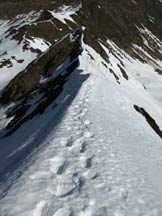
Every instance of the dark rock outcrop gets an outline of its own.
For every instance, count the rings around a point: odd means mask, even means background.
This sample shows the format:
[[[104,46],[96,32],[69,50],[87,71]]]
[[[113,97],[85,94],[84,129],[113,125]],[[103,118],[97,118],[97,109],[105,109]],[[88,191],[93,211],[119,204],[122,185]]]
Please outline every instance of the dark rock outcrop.
[[[81,41],[82,31],[83,30],[79,29],[67,35],[61,40],[55,44],[53,45],[44,53],[37,59],[30,64],[29,64],[27,68],[16,76],[8,85],[4,90],[1,99],[1,103],[7,104],[11,102],[16,101],[25,97],[31,93],[32,92],[41,87],[40,81],[41,77],[46,78],[47,78],[53,75],[53,74],[60,65],[64,63],[64,62],[68,57],[72,59],[71,60],[75,59],[75,55],[79,55],[81,51]]]
[[[54,43],[53,39],[61,38],[61,33],[58,29],[61,27],[64,32],[69,32],[70,29],[76,28],[76,24],[79,26],[83,26],[86,28],[85,33],[85,42],[92,46],[95,49],[106,59],[107,57],[103,50],[98,42],[98,38],[105,43],[108,39],[112,41],[131,55],[136,58],[140,58],[140,54],[139,56],[132,51],[132,44],[136,44],[144,48],[151,56],[162,59],[155,44],[151,44],[153,49],[148,49],[144,44],[143,38],[141,37],[141,33],[137,27],[143,28],[144,26],[152,32],[160,39],[162,40],[162,25],[161,21],[162,17],[162,3],[158,0],[154,0],[150,1],[146,0],[138,0],[134,1],[126,0],[99,0],[101,1],[93,0],[71,0],[52,1],[48,0],[41,1],[35,0],[34,1],[28,0],[1,0],[0,3],[1,19],[6,18],[14,17],[18,14],[28,13],[32,11],[42,11],[38,21],[48,21],[45,23],[37,22],[37,26],[33,25],[32,26],[28,25],[25,29],[27,33],[27,36],[37,36],[39,35],[48,41]],[[74,6],[81,4],[82,8],[77,12],[77,16],[73,14],[73,19],[76,21],[75,24],[67,20],[67,25],[62,23],[50,15],[49,10],[57,10],[64,4]],[[54,28],[49,20],[55,24],[56,28]],[[19,35],[21,35],[20,31]]]

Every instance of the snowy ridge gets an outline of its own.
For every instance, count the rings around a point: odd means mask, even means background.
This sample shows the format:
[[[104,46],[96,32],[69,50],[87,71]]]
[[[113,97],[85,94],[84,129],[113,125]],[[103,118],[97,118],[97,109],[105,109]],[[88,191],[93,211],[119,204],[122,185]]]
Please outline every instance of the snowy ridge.
[[[125,216],[129,215],[138,216],[142,214],[160,216],[162,212],[161,203],[161,182],[162,174],[160,170],[162,163],[161,153],[162,149],[160,137],[156,134],[141,115],[135,111],[133,105],[136,104],[145,108],[162,128],[162,124],[160,116],[162,117],[161,104],[154,98],[150,94],[136,78],[135,73],[134,60],[128,56],[124,57],[125,53],[119,52],[122,56],[123,66],[129,78],[128,80],[124,78],[118,65],[122,63],[108,52],[110,64],[108,63],[88,45],[83,44],[84,51],[80,57],[80,66],[71,77],[65,87],[71,89],[71,84],[79,78],[77,74],[79,70],[85,76],[90,74],[89,78],[82,84],[78,93],[71,104],[66,111],[61,121],[55,130],[52,130],[48,136],[43,142],[42,147],[39,153],[33,156],[26,170],[20,178],[12,187],[4,198],[0,202],[1,215],[42,216],[69,216],[73,215],[82,216],[105,216],[109,215],[118,216]],[[116,75],[120,77],[120,85],[114,76],[108,69],[112,69]],[[142,70],[152,68],[154,66],[143,64]],[[51,112],[51,106],[46,113],[48,116]],[[115,45],[110,42],[108,42],[112,47]],[[63,101],[69,100],[67,96]],[[142,64],[137,61],[137,65]],[[104,48],[107,53],[107,47]],[[152,69],[151,75],[154,74]]]
[[[32,7],[39,9],[19,15],[9,20],[0,20],[0,91],[2,95],[0,109],[0,216],[162,216],[162,189],[161,185],[162,177],[162,77],[162,46],[160,30],[161,9],[157,10],[161,0],[149,1],[144,0],[128,1],[112,1],[102,0],[99,5],[97,1],[63,1],[45,1],[41,4]],[[9,97],[5,104],[5,95]],[[16,4],[21,6],[21,1]],[[27,11],[23,7],[21,11]],[[9,85],[9,91],[6,90]]]

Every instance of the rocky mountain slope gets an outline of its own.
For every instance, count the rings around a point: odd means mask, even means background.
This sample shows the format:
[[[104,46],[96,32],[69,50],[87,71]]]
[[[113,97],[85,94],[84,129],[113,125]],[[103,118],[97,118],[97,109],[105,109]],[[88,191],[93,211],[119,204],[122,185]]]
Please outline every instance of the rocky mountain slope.
[[[0,216],[30,216],[108,216],[138,216],[142,215],[161,216],[162,212],[161,203],[162,192],[161,187],[162,174],[161,170],[162,162],[161,158],[162,146],[162,27],[162,2],[158,0],[97,0],[64,0],[56,1],[46,0],[42,1],[18,0],[0,0],[0,142],[1,146],[0,159]]]

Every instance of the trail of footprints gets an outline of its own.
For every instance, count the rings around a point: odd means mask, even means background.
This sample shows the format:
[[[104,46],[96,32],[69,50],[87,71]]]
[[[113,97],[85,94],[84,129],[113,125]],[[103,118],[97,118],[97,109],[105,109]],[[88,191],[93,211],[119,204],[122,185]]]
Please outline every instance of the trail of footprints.
[[[56,149],[51,148],[51,158],[47,159],[50,172],[39,172],[36,178],[39,178],[39,175],[44,178],[53,180],[45,181],[48,187],[46,193],[51,194],[47,196],[47,200],[38,202],[35,210],[32,216],[107,216],[107,210],[103,207],[105,203],[98,203],[95,199],[95,191],[93,196],[88,194],[88,187],[95,186],[94,191],[98,190],[102,190],[103,184],[95,184],[98,182],[99,173],[95,172],[96,160],[95,155],[91,151],[88,145],[93,145],[93,141],[95,136],[90,129],[92,125],[92,122],[86,118],[88,110],[91,86],[87,85],[88,91],[86,88],[80,92],[80,97],[75,100],[71,107],[69,107],[68,114],[63,122],[59,128],[58,137],[53,139],[56,143],[58,139],[58,144]],[[53,158],[52,154],[57,152],[57,153]],[[93,85],[93,82],[89,84]],[[31,178],[35,178],[35,174],[34,176]]]
[[[68,151],[67,156],[70,160],[71,157],[73,164],[74,158],[74,157],[78,160],[77,163],[72,165],[80,166],[84,168],[88,168],[90,167],[93,156],[91,155],[86,154],[86,150],[87,148],[88,142],[92,142],[93,135],[94,134],[89,131],[89,127],[91,123],[89,120],[84,120],[84,118],[88,110],[86,107],[88,106],[88,94],[87,94],[85,102],[81,97],[79,103],[73,107],[70,111],[72,113],[72,117],[70,116],[71,119],[66,119],[68,124],[70,120],[72,125],[71,130],[69,133],[70,134],[68,138],[62,138],[61,143],[67,150]],[[53,159],[59,162],[55,163],[56,168],[57,172],[57,174],[61,168],[62,171],[62,169],[67,162],[65,157],[64,156],[62,157],[58,156]],[[66,181],[73,182],[74,188],[79,187],[79,179],[77,182],[76,178],[77,178],[75,173],[73,173],[72,179],[66,178],[65,177]],[[68,174],[68,170],[64,170],[66,171],[61,175],[67,177],[66,174],[67,172]],[[62,187],[66,187],[66,183],[64,184],[63,182]],[[67,165],[66,169],[71,169]],[[86,102],[87,104],[84,103]]]
[[[95,173],[90,169],[92,165],[95,156],[90,153],[89,154],[87,150],[89,144],[93,142],[94,134],[89,130],[91,123],[87,118],[86,120],[86,115],[88,111],[88,106],[90,90],[86,93],[80,96],[79,101],[76,101],[76,105],[72,106],[69,111],[71,113],[67,119],[64,125],[66,131],[68,128],[69,136],[60,140],[60,144],[65,148],[66,156],[65,154],[59,155],[50,160],[51,164],[51,171],[56,174],[56,186],[53,194],[59,198],[63,198],[69,196],[74,193],[80,192],[86,183],[86,179],[91,179],[92,180],[97,177],[97,173]],[[54,216],[73,216],[74,214],[70,207],[61,208],[57,210]],[[83,215],[83,211],[81,211],[80,215]],[[92,213],[88,215],[93,215]]]
[[[52,184],[48,188],[48,192],[52,194],[52,199],[62,201],[61,207],[56,210],[52,216],[74,216],[76,215],[68,201],[71,195],[75,196],[76,195],[78,197],[87,181],[92,181],[98,177],[97,173],[93,171],[92,167],[95,156],[88,151],[88,145],[93,143],[94,134],[90,130],[91,122],[85,117],[88,111],[90,91],[94,81],[92,80],[90,84],[86,88],[80,92],[80,96],[68,110],[68,114],[61,126],[60,135],[61,139],[59,141],[60,148],[59,149],[61,152],[54,157],[48,159],[48,162],[51,175],[53,179]],[[83,207],[85,209],[80,209],[80,213],[77,213],[78,216],[86,215],[89,216],[102,215],[95,212],[100,211],[91,207],[91,203],[90,206]],[[38,203],[36,208],[32,216],[44,216],[44,212],[42,210],[46,204]],[[45,215],[47,214],[45,211]]]

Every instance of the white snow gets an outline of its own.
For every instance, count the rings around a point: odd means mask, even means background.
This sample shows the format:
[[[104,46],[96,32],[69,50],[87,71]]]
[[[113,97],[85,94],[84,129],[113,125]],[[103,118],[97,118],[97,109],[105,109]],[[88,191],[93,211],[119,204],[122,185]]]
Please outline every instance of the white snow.
[[[42,210],[46,203],[46,202],[42,200],[42,201],[39,202],[36,206],[35,210],[33,212],[32,216],[41,216],[42,214]]]
[[[12,186],[4,198],[0,200],[0,212],[2,216],[25,216],[29,215],[38,216],[69,216],[73,215],[84,216],[138,216],[142,215],[145,216],[162,216],[162,207],[161,203],[162,191],[161,183],[162,179],[162,140],[149,125],[143,116],[135,111],[133,107],[134,104],[144,108],[155,120],[162,130],[162,105],[152,92],[152,88],[148,86],[146,76],[150,82],[152,79],[152,85],[156,85],[159,76],[154,71],[154,65],[148,64],[143,64],[138,61],[133,59],[123,52],[110,41],[106,44],[122,56],[123,67],[130,78],[126,81],[117,65],[122,63],[100,42],[105,51],[109,57],[110,63],[108,63],[90,47],[83,43],[84,50],[80,58],[80,67],[72,74],[65,87],[66,95],[60,96],[58,106],[58,112],[53,110],[51,105],[42,117],[34,119],[32,127],[40,128],[39,140],[42,147],[38,153],[33,155],[29,164],[22,175]],[[76,96],[68,107],[58,125],[42,140],[49,126],[57,119],[58,114],[70,97],[69,92],[74,91],[80,76],[89,76],[82,84]],[[113,75],[108,69],[113,69],[115,74],[119,76],[120,80],[120,85],[115,79]],[[137,79],[137,73],[146,77],[144,79]],[[147,86],[148,90],[143,88],[143,83]],[[8,139],[9,141],[14,143],[14,140]],[[87,54],[90,53],[94,60]],[[80,75],[78,71],[82,71]]]
[[[59,20],[63,23],[66,24],[66,20],[68,20],[72,22],[75,22],[73,18],[71,16],[77,13],[80,9],[82,7],[81,4],[75,7],[68,6],[64,5],[57,9],[59,10],[55,11],[50,11],[54,18],[58,19]]]
[[[68,216],[72,215],[72,210],[71,212],[70,208],[62,208],[58,210],[53,216]]]
[[[32,48],[37,49],[38,49],[43,52],[47,50],[51,44],[49,42],[42,40],[44,39],[32,37],[31,39],[27,39],[27,40]]]
[[[29,50],[23,52],[23,47],[22,49],[23,44],[22,44],[18,46],[15,40],[10,42],[8,40],[5,44],[5,41],[3,44],[4,48],[2,47],[1,48],[7,51],[7,54],[4,55],[0,57],[0,61],[2,61],[4,59],[10,59],[12,65],[11,67],[3,66],[5,67],[1,68],[0,79],[0,90],[2,90],[9,82],[12,79],[20,72],[24,69],[25,69],[27,65],[37,57],[37,53],[33,53]],[[18,63],[17,60],[23,60],[23,63]],[[12,59],[11,56],[13,56],[17,59]]]
[[[52,173],[59,174],[61,174],[64,168],[66,162],[65,155],[59,155],[51,159],[50,160],[50,165]]]

